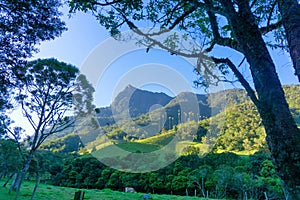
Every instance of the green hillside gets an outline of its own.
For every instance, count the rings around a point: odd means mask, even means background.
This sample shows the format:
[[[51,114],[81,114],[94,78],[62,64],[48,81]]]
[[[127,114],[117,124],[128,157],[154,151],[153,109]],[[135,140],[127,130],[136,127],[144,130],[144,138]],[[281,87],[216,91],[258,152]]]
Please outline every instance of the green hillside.
[[[162,147],[166,145],[173,139],[175,132],[173,131],[167,131],[161,134],[159,134],[149,138],[138,140],[139,143],[147,144],[158,145],[156,146]]]
[[[147,127],[147,131],[152,133],[158,130],[156,121],[151,121],[149,113],[141,115],[131,121],[126,120],[119,121],[118,125],[114,124],[101,127],[101,135],[98,130],[94,130],[91,128],[87,128],[77,131],[79,137],[74,134],[68,134],[64,136],[45,143],[42,148],[57,152],[70,152],[74,151],[91,152],[104,148],[108,148],[112,144],[118,144],[118,147],[130,152],[142,152],[140,153],[155,151],[166,145],[173,139],[175,135],[180,135],[183,137],[193,137],[191,145],[194,150],[201,149],[204,151],[213,149],[216,152],[233,152],[241,154],[252,154],[258,151],[267,151],[264,129],[256,108],[253,104],[247,97],[245,91],[240,89],[234,89],[212,94],[210,95],[214,96],[209,104],[218,110],[223,110],[210,118],[199,120],[197,131],[193,131],[194,135],[190,136],[186,131],[181,131],[181,126],[191,126],[182,124],[176,125],[176,117],[174,119],[171,130],[165,129],[153,136],[148,136],[143,127]],[[300,86],[285,86],[284,88],[289,106],[297,124],[300,126]],[[170,103],[166,105],[166,109],[171,113],[170,109],[176,110],[180,102],[176,102],[174,98]],[[204,96],[198,95],[199,104],[203,104],[207,103]],[[227,107],[223,106],[226,101]],[[185,98],[180,98],[183,102]],[[187,95],[183,96],[188,99]],[[155,113],[150,116],[155,116]]]
[[[294,118],[299,128],[300,126],[300,86],[298,85],[292,85],[290,86],[286,86],[284,87],[285,95],[289,105],[290,109],[292,112]]]
[[[118,147],[126,151],[128,151],[134,153],[146,153],[155,151],[159,149],[159,146],[155,144],[148,144],[136,142],[124,142],[126,143],[122,143],[115,145]]]

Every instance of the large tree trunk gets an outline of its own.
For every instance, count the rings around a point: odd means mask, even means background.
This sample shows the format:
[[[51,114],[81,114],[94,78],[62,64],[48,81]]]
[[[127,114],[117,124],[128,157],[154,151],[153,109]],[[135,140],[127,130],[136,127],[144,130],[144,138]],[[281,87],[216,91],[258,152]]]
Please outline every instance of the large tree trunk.
[[[228,19],[238,43],[249,64],[252,75],[255,88],[257,92],[259,103],[257,106],[265,128],[267,136],[266,139],[272,156],[276,171],[282,181],[285,194],[287,200],[300,200],[300,178],[299,174],[300,164],[300,133],[292,116],[285,98],[284,92],[276,72],[275,66],[267,49],[253,15],[251,12],[247,1],[239,0],[239,12],[235,12],[233,7],[227,1],[223,1],[224,6],[227,10],[228,15]]]
[[[283,24],[285,30],[291,57],[292,59],[293,65],[295,69],[295,74],[298,78],[298,79],[300,83],[300,6],[297,1],[298,0],[278,0],[278,5],[280,13],[281,13]]]

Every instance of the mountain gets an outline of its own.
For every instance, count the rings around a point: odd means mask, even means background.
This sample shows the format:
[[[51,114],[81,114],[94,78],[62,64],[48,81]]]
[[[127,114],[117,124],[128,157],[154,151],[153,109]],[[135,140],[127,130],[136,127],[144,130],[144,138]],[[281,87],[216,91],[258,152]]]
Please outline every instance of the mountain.
[[[178,120],[185,121],[189,118],[194,117],[194,119],[201,120],[214,116],[225,110],[228,107],[250,100],[246,93],[244,89],[232,89],[209,94],[196,94],[188,92],[183,92],[179,94],[174,98],[164,107],[166,110],[168,119],[170,116],[173,121],[170,126],[168,121],[165,128],[178,124]],[[190,103],[197,101],[198,107],[193,106],[189,105]]]
[[[150,110],[152,106],[157,105],[164,106],[172,100],[172,97],[169,96],[161,92],[160,93],[143,90],[138,89],[130,85],[128,85],[123,91],[119,93],[112,103],[111,107],[114,112],[118,114],[123,114],[124,112],[129,110],[129,113],[130,117],[134,118],[142,114],[148,113]]]
[[[101,108],[97,108],[97,115],[99,122],[101,126],[110,125],[115,123],[115,118],[119,119],[126,117],[135,118],[140,115],[148,113],[151,109],[155,108],[155,105],[164,106],[172,100],[173,98],[161,92],[160,93],[143,90],[136,88],[131,85],[129,85],[116,96],[112,103],[109,107]]]
[[[55,141],[44,145],[44,149],[52,149],[58,151],[68,151],[65,149],[77,149],[84,146],[88,150],[99,149],[113,143],[139,142],[144,139],[150,139],[148,141],[157,141],[151,144],[161,143],[165,144],[173,134],[175,130],[180,130],[181,125],[188,119],[199,119],[199,127],[195,142],[200,142],[203,138],[206,140],[210,139],[205,137],[209,128],[220,130],[220,137],[218,138],[216,151],[244,151],[253,152],[260,148],[264,148],[265,141],[264,139],[265,135],[259,115],[255,107],[247,96],[245,90],[239,89],[232,89],[209,94],[196,94],[185,92],[179,94],[174,98],[162,93],[157,93],[138,89],[129,85],[116,97],[110,107],[102,108],[98,109],[98,119],[101,126],[101,131],[96,130],[89,126],[84,126],[81,130],[77,128],[77,133],[84,144],[77,143],[76,147],[71,145],[70,141],[78,140],[73,133],[58,133]],[[300,126],[300,86],[284,86],[285,95],[292,113],[298,126]],[[129,112],[131,116],[122,120],[122,115],[127,114],[124,112]],[[162,106],[156,109],[150,108],[157,104]],[[118,112],[113,113],[111,108],[116,109]],[[115,125],[115,119],[121,120]],[[154,121],[157,115],[159,120]],[[199,112],[195,113],[198,107]],[[192,101],[196,105],[191,105]],[[147,134],[147,131],[153,134]]]
[[[114,124],[116,120],[120,120],[125,118],[129,119],[133,119],[137,118],[137,122],[139,117],[145,118],[144,115],[156,109],[160,112],[164,111],[166,114],[165,119],[172,119],[166,121],[164,126],[167,130],[174,125],[178,124],[179,120],[186,120],[191,117],[198,119],[203,119],[208,118],[217,114],[224,110],[226,106],[231,106],[249,100],[246,93],[243,89],[234,89],[222,91],[210,94],[196,94],[188,92],[183,92],[179,94],[174,98],[171,97],[163,93],[152,92],[135,88],[131,85],[128,85],[124,90],[119,93],[109,107],[99,108],[97,110],[97,115],[100,126],[108,126]],[[195,106],[190,102],[194,102]],[[196,109],[198,112],[194,113]]]

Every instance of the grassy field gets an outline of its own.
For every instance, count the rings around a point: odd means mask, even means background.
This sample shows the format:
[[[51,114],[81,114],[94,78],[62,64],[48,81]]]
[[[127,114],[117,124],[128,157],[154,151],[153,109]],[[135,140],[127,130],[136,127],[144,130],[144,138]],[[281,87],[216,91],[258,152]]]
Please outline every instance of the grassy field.
[[[152,144],[143,143],[135,142],[127,142],[123,143],[117,144],[118,147],[124,150],[134,153],[146,153],[158,150],[160,149],[158,145]]]
[[[158,145],[160,147],[162,147],[166,145],[172,140],[175,135],[176,134],[172,131],[170,131],[170,133],[161,134],[153,136],[149,138],[138,140],[139,143],[147,144]]]
[[[52,186],[53,185],[40,184],[35,197],[36,200],[74,200],[74,193],[80,189]],[[141,196],[144,193],[127,193],[114,191],[107,189],[102,190],[90,189],[91,190],[84,189],[85,193],[85,200],[121,200],[119,199],[126,200],[135,200],[142,199]],[[21,189],[20,194],[18,200],[30,200],[31,196],[35,183],[33,182],[24,182]],[[154,200],[197,200],[206,200],[202,198],[189,197],[170,195],[151,195]],[[0,181],[0,200],[10,200],[14,199],[14,194],[8,194],[8,188],[2,188],[3,182]]]

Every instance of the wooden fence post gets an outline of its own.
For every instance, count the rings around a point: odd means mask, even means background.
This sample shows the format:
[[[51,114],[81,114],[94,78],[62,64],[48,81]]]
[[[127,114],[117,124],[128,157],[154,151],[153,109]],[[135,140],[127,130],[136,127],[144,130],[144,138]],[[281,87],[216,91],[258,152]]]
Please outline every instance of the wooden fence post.
[[[80,190],[76,192],[75,191],[74,200],[84,200],[84,196],[85,192]]]

